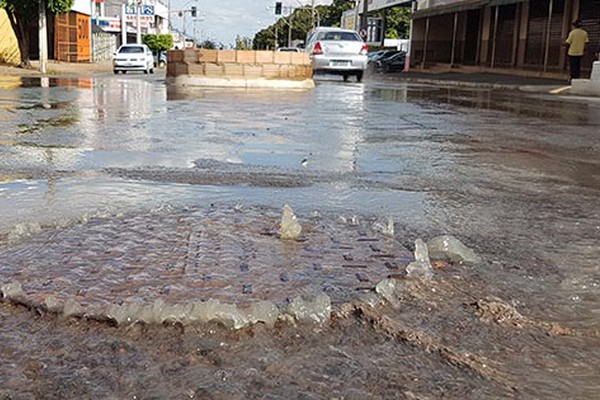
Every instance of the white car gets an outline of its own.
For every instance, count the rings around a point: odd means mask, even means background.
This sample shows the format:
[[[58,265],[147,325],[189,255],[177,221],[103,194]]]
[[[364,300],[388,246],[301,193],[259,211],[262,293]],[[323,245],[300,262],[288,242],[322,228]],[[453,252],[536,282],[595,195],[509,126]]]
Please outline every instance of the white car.
[[[361,81],[368,62],[368,46],[355,31],[345,29],[329,27],[319,27],[309,33],[306,42],[306,49],[311,59],[315,75],[320,73],[342,75],[346,82],[349,76],[355,76],[357,81]]]
[[[120,72],[125,73],[128,71],[142,71],[147,74],[150,73],[154,73],[154,56],[146,44],[124,44],[114,53],[113,66],[113,70],[116,75]]]

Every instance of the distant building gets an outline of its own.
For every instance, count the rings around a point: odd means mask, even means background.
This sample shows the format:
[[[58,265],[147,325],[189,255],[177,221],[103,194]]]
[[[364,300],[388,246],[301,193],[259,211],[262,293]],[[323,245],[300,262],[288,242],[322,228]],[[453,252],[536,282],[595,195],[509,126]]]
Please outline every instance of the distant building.
[[[487,69],[508,72],[561,75],[566,71],[568,62],[565,48],[561,45],[571,28],[571,22],[577,19],[583,20],[583,28],[589,33],[591,49],[600,44],[600,4],[598,0],[418,0],[414,2],[402,0],[368,0],[368,10],[372,11],[398,6],[410,7],[416,2],[413,17],[413,30],[411,45],[411,62],[414,67],[427,67],[434,64],[445,64],[451,66],[476,66]],[[588,51],[582,62],[584,71],[591,69],[594,52]],[[357,0],[356,14],[362,12],[362,0]]]
[[[113,53],[121,43],[122,7],[130,3],[126,0],[75,0],[70,12],[56,15],[48,14],[48,57],[57,61],[76,62],[91,62],[92,58],[96,61],[110,59]],[[140,29],[142,34],[149,33],[168,33],[169,10],[167,0],[142,0],[142,6],[147,13],[141,15]],[[0,62],[12,60],[20,58],[17,45],[16,50],[11,43],[16,43],[13,32],[4,10],[0,10]],[[135,42],[137,31],[137,19],[134,14],[136,7],[129,7],[130,13],[126,14],[127,36],[127,42]],[[39,37],[36,23],[29,31],[29,51],[31,60],[39,59]],[[6,55],[10,53],[10,58]]]
[[[571,28],[571,22],[577,19],[581,19],[590,36],[590,45],[595,46],[600,40],[600,6],[598,0],[425,0],[421,0],[414,15],[413,54],[413,63],[424,66],[430,63],[441,63],[457,65],[476,65],[492,69],[516,70],[524,72],[531,71],[538,73],[562,73],[567,67],[566,49],[562,45]],[[590,69],[593,59],[592,51],[583,60],[584,69]]]

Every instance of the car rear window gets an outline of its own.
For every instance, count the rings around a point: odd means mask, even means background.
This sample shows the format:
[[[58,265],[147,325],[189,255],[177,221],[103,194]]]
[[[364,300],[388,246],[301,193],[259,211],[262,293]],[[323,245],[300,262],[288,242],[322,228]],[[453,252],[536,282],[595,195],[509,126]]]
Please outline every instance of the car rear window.
[[[124,47],[120,49],[119,53],[144,53],[144,48],[142,47],[131,47],[127,46],[129,47]]]
[[[322,37],[318,40],[327,41],[360,41],[362,40],[359,35],[353,32],[334,31],[329,32],[323,32]]]

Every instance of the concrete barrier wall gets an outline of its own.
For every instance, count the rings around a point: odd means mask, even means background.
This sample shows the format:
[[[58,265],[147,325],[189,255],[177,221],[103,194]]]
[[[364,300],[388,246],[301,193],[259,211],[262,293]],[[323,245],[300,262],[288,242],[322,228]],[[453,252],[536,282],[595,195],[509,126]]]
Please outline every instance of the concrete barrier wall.
[[[279,52],[267,51],[233,50],[188,49],[184,50],[172,50],[167,53],[167,78],[202,78],[195,81],[206,83],[217,82],[221,84],[224,80],[230,81],[242,81],[246,82],[256,80],[312,81],[312,65],[307,53],[301,52]],[[207,80],[211,78],[216,79],[213,81]],[[188,79],[184,82],[193,82]]]

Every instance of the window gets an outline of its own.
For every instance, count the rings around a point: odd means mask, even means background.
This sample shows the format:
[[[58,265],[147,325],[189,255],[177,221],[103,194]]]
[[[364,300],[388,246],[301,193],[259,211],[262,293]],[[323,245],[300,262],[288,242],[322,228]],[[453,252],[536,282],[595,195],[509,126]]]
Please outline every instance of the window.
[[[352,32],[346,32],[334,31],[332,32],[325,32],[321,40],[326,41],[361,41],[361,39],[356,33]]]
[[[126,47],[122,47],[119,52],[120,53],[144,53],[144,48],[142,47],[133,47],[130,46]]]

